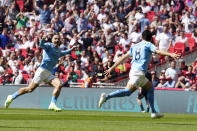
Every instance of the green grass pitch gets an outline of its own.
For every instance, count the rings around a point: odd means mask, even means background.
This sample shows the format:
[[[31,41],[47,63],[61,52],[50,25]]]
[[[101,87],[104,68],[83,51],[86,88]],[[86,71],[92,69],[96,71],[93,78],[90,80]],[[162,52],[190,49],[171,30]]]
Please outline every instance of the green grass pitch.
[[[197,114],[165,114],[164,118],[158,119],[151,119],[149,113],[144,113],[146,114],[141,113],[119,112],[113,112],[91,111],[69,111],[65,110],[61,112],[55,112],[47,110],[27,109],[0,109],[0,131],[197,131]]]

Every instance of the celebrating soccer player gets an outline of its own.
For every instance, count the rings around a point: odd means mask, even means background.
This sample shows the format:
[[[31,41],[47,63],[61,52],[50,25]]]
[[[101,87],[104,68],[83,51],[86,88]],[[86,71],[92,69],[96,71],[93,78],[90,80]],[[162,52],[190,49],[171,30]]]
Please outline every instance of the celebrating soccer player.
[[[52,37],[52,43],[48,42],[46,42],[47,36],[43,36],[41,41],[40,42],[40,46],[43,50],[43,57],[42,62],[40,66],[35,73],[35,75],[32,81],[29,85],[28,87],[22,88],[21,88],[13,94],[8,96],[5,102],[5,108],[8,108],[12,101],[17,98],[17,97],[26,93],[30,93],[31,92],[38,87],[40,83],[44,81],[44,82],[48,83],[54,87],[54,90],[53,90],[51,102],[49,106],[49,109],[56,111],[61,111],[61,109],[56,106],[56,102],[61,90],[62,85],[61,80],[53,75],[52,76],[52,71],[55,66],[57,63],[59,58],[71,52],[75,47],[74,45],[71,49],[65,51],[61,51],[59,47],[60,45],[60,36],[56,34]]]
[[[164,51],[158,50],[156,46],[151,43],[152,38],[152,34],[149,30],[145,30],[142,34],[142,41],[136,44],[133,44],[130,50],[123,56],[110,68],[104,73],[107,75],[109,75],[112,70],[126,59],[131,56],[132,58],[132,63],[131,61],[132,66],[130,71],[129,78],[130,78],[125,89],[118,90],[109,94],[102,93],[98,104],[98,107],[101,108],[102,104],[111,98],[115,97],[119,97],[130,96],[138,87],[142,87],[144,89],[148,91],[151,87],[152,89],[152,82],[148,80],[145,76],[146,71],[147,73],[148,66],[150,62],[152,57],[152,53],[155,53],[159,55],[169,56],[175,59],[179,58],[181,54],[171,53]],[[163,116],[162,114],[156,113],[151,113],[151,117],[154,118],[158,118]]]

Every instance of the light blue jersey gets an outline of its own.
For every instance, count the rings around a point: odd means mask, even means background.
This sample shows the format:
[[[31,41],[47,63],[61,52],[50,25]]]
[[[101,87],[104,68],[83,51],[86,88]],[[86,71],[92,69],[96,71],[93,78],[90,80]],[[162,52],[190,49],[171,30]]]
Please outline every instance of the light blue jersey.
[[[148,67],[152,57],[152,53],[154,53],[157,48],[157,47],[150,42],[144,41],[142,41],[137,44],[133,44],[130,50],[130,54],[133,58],[131,62],[132,67],[130,68],[132,69],[136,69],[140,70],[144,72],[147,72]]]
[[[53,47],[55,46],[51,43],[49,43],[47,42],[46,44],[44,40],[41,40],[40,45],[40,46],[43,50],[43,57],[42,62],[40,66],[40,67],[50,71],[52,72],[53,69],[57,63],[59,58],[71,52],[73,50],[71,49],[65,51],[61,51],[61,49],[59,48]]]

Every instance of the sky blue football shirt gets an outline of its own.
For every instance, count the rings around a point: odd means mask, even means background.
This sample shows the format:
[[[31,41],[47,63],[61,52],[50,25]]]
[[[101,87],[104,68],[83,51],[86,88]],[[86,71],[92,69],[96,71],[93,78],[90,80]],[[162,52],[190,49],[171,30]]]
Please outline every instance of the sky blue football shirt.
[[[130,54],[133,58],[131,62],[132,66],[131,65],[131,69],[135,69],[140,70],[144,72],[147,72],[148,67],[152,57],[152,53],[154,53],[157,48],[157,47],[150,42],[146,41],[142,41],[140,42],[132,45],[130,50]]]
[[[44,40],[41,40],[40,45],[40,46],[43,50],[43,55],[42,62],[40,66],[40,67],[48,70],[52,72],[53,69],[58,62],[58,59],[63,56],[71,52],[73,50],[71,49],[65,51],[61,51],[61,49],[59,48],[54,47],[54,45],[53,44],[48,42],[46,44]]]

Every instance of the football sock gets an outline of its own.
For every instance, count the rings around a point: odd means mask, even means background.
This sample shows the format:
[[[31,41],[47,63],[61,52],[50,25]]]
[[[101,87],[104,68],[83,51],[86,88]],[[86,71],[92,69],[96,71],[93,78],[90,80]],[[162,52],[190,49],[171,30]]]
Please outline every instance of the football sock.
[[[131,93],[131,91],[127,88],[119,90],[118,90],[114,92],[113,92],[106,96],[106,100],[107,100],[114,97],[118,97],[129,96]]]
[[[150,88],[147,95],[149,103],[149,104],[151,108],[152,113],[156,113],[156,111],[154,105],[154,88],[152,86],[151,90]]]
[[[148,107],[146,112],[149,112],[149,108]]]
[[[57,97],[56,96],[52,96],[51,103],[56,103],[57,99]]]
[[[13,94],[12,95],[12,99],[14,99],[18,97],[19,95],[18,91],[17,91]]]
[[[140,105],[141,111],[144,111],[144,109],[143,105]]]

